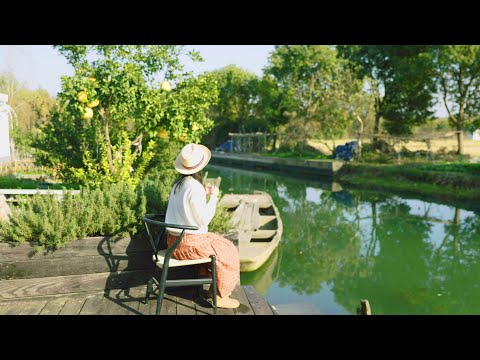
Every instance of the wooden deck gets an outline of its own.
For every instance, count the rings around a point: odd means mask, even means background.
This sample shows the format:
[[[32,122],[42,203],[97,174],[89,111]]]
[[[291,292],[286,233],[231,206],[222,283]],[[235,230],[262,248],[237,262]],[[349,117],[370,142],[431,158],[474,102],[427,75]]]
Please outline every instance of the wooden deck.
[[[94,237],[77,240],[65,247],[49,253],[31,254],[32,248],[27,243],[14,247],[0,243],[0,314],[119,314],[155,314],[156,300],[153,294],[148,305],[143,304],[147,283],[152,271],[152,253],[149,242],[144,236],[113,240],[107,237]],[[213,314],[213,310],[207,302],[197,295],[196,287],[174,289],[167,289],[167,294],[162,306],[162,314],[191,315]],[[219,309],[218,315],[261,315],[274,314],[269,304],[250,286],[237,286],[232,297],[241,301],[241,306],[236,310]],[[181,278],[185,276],[185,271],[193,271],[189,276],[195,276],[194,267],[189,269],[170,269],[169,278]]]
[[[0,315],[155,315],[156,307],[156,299],[154,295],[151,296],[148,305],[144,304],[145,286],[128,289],[115,289],[98,292],[87,292],[71,294],[59,294],[40,297],[18,298],[6,301],[0,301]],[[161,315],[213,315],[213,309],[203,298],[198,296],[194,288],[185,288],[180,290],[171,291],[166,295],[162,304]],[[273,315],[274,313],[269,305],[256,291],[252,286],[237,286],[232,296],[242,302],[238,309],[218,309],[218,315]]]

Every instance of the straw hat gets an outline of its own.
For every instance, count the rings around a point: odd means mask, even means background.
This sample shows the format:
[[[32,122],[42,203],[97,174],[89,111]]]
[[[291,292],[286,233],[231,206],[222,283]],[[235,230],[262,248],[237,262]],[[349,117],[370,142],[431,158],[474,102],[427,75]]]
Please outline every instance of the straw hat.
[[[175,164],[175,168],[179,173],[187,175],[193,174],[200,171],[207,165],[211,158],[211,153],[209,149],[203,145],[191,143],[184,146],[176,158]]]

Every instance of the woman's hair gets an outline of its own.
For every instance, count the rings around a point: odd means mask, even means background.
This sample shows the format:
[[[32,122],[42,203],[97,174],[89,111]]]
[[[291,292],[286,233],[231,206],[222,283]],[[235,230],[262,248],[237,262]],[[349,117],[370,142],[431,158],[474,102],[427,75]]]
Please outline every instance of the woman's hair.
[[[199,171],[199,172],[189,175],[182,174],[175,182],[174,185],[174,193],[176,193],[177,189],[182,186],[182,185],[186,179],[187,178],[191,176],[192,177],[196,180],[200,182],[202,185],[203,181],[203,171]]]

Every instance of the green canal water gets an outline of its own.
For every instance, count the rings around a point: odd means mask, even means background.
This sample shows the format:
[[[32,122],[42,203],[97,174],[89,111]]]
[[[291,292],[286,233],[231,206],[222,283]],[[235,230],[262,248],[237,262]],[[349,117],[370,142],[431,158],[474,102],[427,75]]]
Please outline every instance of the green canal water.
[[[342,189],[332,183],[298,179],[261,171],[250,171],[210,165],[206,168],[209,177],[222,176],[221,191],[225,193],[250,193],[256,190],[266,191],[271,195],[280,212],[284,226],[282,241],[267,263],[255,272],[241,274],[242,285],[252,284],[271,304],[313,304],[321,314],[354,314],[361,299],[369,299],[373,314],[480,314],[480,208],[438,203],[388,193]]]

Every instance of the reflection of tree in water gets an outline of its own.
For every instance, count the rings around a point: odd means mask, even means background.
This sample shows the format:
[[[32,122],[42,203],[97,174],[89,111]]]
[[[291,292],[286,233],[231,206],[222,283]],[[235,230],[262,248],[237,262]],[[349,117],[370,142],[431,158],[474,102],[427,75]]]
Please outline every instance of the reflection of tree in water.
[[[326,192],[321,194],[321,205],[306,200],[305,190],[297,191],[288,187],[288,194],[295,205],[293,209],[282,212],[284,224],[289,224],[284,226],[283,241],[283,254],[279,277],[280,286],[291,286],[294,291],[301,294],[312,294],[320,291],[322,282],[329,282],[335,279],[338,269],[355,260],[358,256],[360,241],[355,235],[356,230],[348,216],[349,210],[344,205],[336,203]]]
[[[480,286],[478,281],[480,274],[480,215],[470,216],[461,222],[458,209],[453,220],[450,224],[445,224],[445,237],[439,247],[435,249],[432,255],[432,286],[443,296],[435,302],[434,310],[438,313],[461,314],[476,314],[480,312],[480,304],[478,300],[480,297]]]
[[[480,289],[477,284],[480,271],[479,261],[480,219],[477,215],[460,222],[460,209],[455,210],[455,215],[452,221],[444,221],[425,216],[413,215],[409,206],[404,201],[391,199],[380,205],[371,202],[372,217],[371,236],[365,242],[368,250],[371,242],[379,242],[373,247],[378,249],[378,253],[370,252],[363,255],[356,271],[348,268],[347,275],[342,270],[336,278],[333,290],[336,296],[336,300],[346,308],[353,309],[358,305],[358,301],[363,298],[369,299],[375,314],[399,314],[478,313],[480,306],[477,300],[480,296]],[[434,244],[429,240],[433,236],[432,227],[435,222],[443,223],[445,235],[440,246]]]
[[[336,302],[353,313],[361,299],[369,299],[374,314],[463,314],[480,312],[480,286],[478,281],[480,274],[480,213],[465,216],[463,209],[446,208],[447,213],[451,211],[450,219],[436,219],[427,212],[419,214],[411,209],[408,201],[388,194],[368,191],[354,191],[335,194],[328,191],[321,192],[320,198],[312,202],[307,199],[307,185],[317,189],[323,188],[313,183],[298,181],[264,173],[245,174],[228,171],[214,176],[222,176],[222,190],[228,193],[228,186],[238,193],[260,190],[269,192],[281,213],[284,224],[282,244],[282,256],[277,280],[280,286],[290,286],[296,293],[310,295],[319,291],[323,282],[332,283]],[[435,204],[422,202],[428,209]]]
[[[426,297],[431,296],[427,290],[430,275],[429,260],[433,246],[428,240],[432,226],[421,218],[410,215],[411,209],[409,205],[397,199],[390,199],[382,204],[371,203],[371,236],[366,242],[367,250],[361,261],[356,277],[349,278],[342,275],[337,278],[333,290],[337,297],[337,301],[347,308],[354,309],[361,298],[368,298],[376,314],[387,313],[425,313]],[[378,248],[378,253],[373,252]]]

